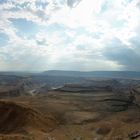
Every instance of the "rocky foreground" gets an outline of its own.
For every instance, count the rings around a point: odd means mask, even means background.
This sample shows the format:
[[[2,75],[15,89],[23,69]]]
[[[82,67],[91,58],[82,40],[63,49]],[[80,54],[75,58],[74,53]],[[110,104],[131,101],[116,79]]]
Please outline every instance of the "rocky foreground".
[[[3,76],[1,79],[0,89],[1,87],[0,98],[0,140],[68,140],[121,140],[140,139],[140,84],[139,80],[117,79],[95,79],[89,78],[76,83],[64,83],[68,80],[64,81],[59,85],[56,81],[51,82],[49,79],[50,84],[44,83],[46,81],[39,79],[33,79],[30,77],[10,77],[10,81],[9,83],[7,77]],[[15,93],[14,89],[19,91]]]
[[[8,99],[1,99],[0,104],[0,139],[5,140],[22,140],[20,139],[29,140],[129,140],[131,136],[136,136],[139,140],[140,120],[140,108],[135,104],[131,104],[126,100],[122,99],[122,100],[115,98],[114,94],[110,92],[96,92],[94,93],[88,92],[85,94],[77,92],[72,93],[70,92],[54,91],[50,91],[47,95],[29,96],[22,96]],[[140,97],[137,93],[136,98],[138,104],[140,101]]]

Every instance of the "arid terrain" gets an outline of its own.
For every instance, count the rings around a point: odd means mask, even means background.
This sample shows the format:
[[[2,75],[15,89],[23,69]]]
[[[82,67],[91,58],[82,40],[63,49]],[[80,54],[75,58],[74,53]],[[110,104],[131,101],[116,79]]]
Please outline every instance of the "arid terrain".
[[[140,80],[136,79],[104,78],[77,78],[75,79],[71,77],[56,78],[52,77],[46,77],[46,80],[44,77],[27,75],[17,76],[1,75],[0,78],[0,124],[0,140],[127,140],[131,139],[131,136],[134,136],[134,139],[139,140],[140,123]]]

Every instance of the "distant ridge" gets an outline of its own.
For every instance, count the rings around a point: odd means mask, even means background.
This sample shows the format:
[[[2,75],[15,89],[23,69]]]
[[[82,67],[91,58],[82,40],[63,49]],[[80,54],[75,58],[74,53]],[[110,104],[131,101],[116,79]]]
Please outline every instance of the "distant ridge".
[[[140,79],[140,72],[136,71],[85,71],[87,72],[81,71],[72,71],[56,70],[49,70],[47,71],[43,71],[45,72],[41,73],[42,75],[57,76],[63,76],[78,77],[97,77],[101,78],[99,77],[112,78],[136,78]]]

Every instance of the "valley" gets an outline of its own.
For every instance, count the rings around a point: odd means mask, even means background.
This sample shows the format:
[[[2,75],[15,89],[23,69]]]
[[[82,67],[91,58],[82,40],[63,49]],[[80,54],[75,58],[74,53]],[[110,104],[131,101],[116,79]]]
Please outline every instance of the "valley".
[[[0,91],[0,140],[71,140],[130,140],[132,136],[136,140],[140,139],[139,135],[140,125],[140,80],[138,79],[105,78],[91,77],[74,77],[60,76],[61,78],[53,76],[27,75],[22,76],[12,75],[13,76],[6,75],[2,75],[0,80],[1,82],[0,89],[2,89],[6,89],[4,93],[3,90]],[[17,95],[14,89],[18,90]]]

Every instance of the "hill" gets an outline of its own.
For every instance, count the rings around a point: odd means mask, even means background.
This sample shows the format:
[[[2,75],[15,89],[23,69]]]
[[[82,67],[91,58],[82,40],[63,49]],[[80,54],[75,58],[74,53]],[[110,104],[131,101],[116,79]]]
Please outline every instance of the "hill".
[[[27,105],[21,104],[23,103],[18,103],[11,101],[7,101],[1,100],[0,103],[0,134],[6,135],[15,134],[24,134],[26,133],[27,135],[32,132],[32,133],[36,132],[40,132],[44,133],[49,132],[55,128],[57,124],[55,118],[49,114],[46,116],[37,110]]]
[[[106,77],[111,78],[140,78],[140,72],[134,71],[84,71],[86,72],[82,71],[71,71],[55,70],[48,70],[50,71],[46,71],[40,74],[43,74],[41,75],[57,76],[62,76],[77,77],[101,77],[101,78],[105,77],[108,78]]]

